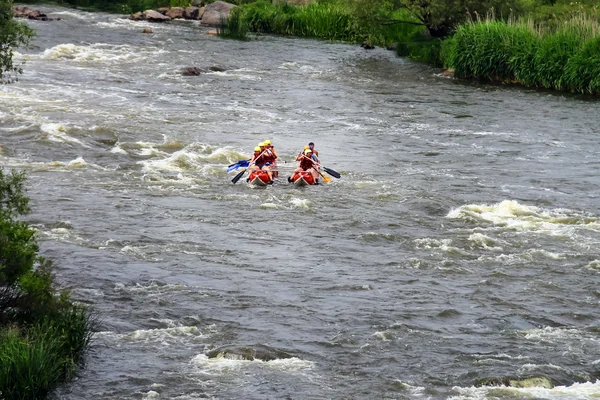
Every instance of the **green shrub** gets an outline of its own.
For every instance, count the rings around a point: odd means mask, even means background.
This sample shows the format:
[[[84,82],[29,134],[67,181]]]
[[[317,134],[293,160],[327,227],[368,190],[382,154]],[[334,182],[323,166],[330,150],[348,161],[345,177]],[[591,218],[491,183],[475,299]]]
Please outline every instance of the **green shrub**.
[[[32,399],[43,398],[60,381],[70,376],[76,368],[82,353],[89,343],[90,336],[96,322],[85,307],[73,304],[67,292],[57,294],[52,273],[52,263],[39,256],[35,232],[24,222],[15,219],[29,211],[29,200],[24,194],[25,174],[13,172],[7,175],[0,167],[0,399]]]
[[[39,322],[25,329],[7,328],[0,330],[0,389],[1,397],[6,400],[19,399],[37,399],[46,397],[51,390],[62,380],[71,376],[80,362],[80,357],[84,349],[89,343],[92,330],[97,322],[90,318],[86,310],[80,306],[69,306],[54,314],[45,317]]]
[[[222,37],[235,39],[240,40],[247,40],[248,27],[243,17],[243,11],[238,7],[234,7],[231,12],[229,18],[222,20],[220,25],[217,28],[217,34]]]
[[[569,91],[582,93],[595,94],[600,94],[600,36],[587,41],[579,51],[570,58],[565,67],[563,83]]]

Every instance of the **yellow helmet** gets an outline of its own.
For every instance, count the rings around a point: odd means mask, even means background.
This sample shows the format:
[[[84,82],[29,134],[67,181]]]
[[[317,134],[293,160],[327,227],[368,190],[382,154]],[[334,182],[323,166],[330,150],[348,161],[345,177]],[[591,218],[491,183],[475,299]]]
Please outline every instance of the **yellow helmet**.
[[[312,150],[308,149],[307,148],[304,152],[304,154],[309,155],[307,154],[312,154]]]
[[[260,147],[265,147],[265,143],[263,142],[261,142],[257,145]]]
[[[261,148],[257,146],[257,147],[254,148],[254,152],[261,152]]]
[[[304,150],[306,150],[310,148],[307,144],[305,147],[304,145]]]
[[[271,145],[271,141],[269,140],[267,140],[263,143],[267,146]]]

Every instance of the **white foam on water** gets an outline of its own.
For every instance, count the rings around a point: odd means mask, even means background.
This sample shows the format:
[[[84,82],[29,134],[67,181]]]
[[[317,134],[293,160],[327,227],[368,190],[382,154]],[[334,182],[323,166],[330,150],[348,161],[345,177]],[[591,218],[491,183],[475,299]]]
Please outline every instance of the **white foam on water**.
[[[406,392],[412,396],[412,398],[416,398],[426,400],[432,399],[432,397],[425,394],[426,387],[424,387],[413,385],[398,379],[394,381],[394,386],[399,388]]]
[[[460,219],[474,221],[486,221],[491,222],[497,225],[524,230],[554,230],[560,227],[569,227],[573,226],[584,227],[594,230],[600,230],[599,218],[595,217],[577,211],[565,209],[558,209],[548,210],[533,206],[528,206],[520,203],[514,200],[505,200],[500,203],[490,205],[484,204],[473,204],[462,206],[449,212],[446,218],[455,219]]]
[[[468,240],[476,247],[486,249],[484,250],[501,251],[503,247],[495,246],[496,242],[494,239],[488,236],[481,233],[474,233],[469,236]]]
[[[67,243],[75,244],[83,246],[89,245],[88,241],[74,233],[71,228],[67,222],[64,226],[48,229],[44,226],[40,225],[33,225],[32,227],[36,229],[40,235],[41,238],[45,240],[52,240]]]
[[[385,331],[378,331],[372,334],[373,337],[382,341],[390,341],[394,339],[394,337],[393,333],[387,330]]]
[[[73,168],[80,168],[84,167],[88,165],[86,161],[81,157],[79,157],[75,159],[68,162],[67,165],[68,167]]]
[[[118,143],[112,148],[111,148],[110,152],[116,154],[121,154],[126,155],[128,154],[127,151],[126,151],[120,147],[120,143]]]
[[[586,268],[593,270],[599,271],[600,273],[600,260],[597,259],[593,261],[586,265]]]
[[[76,144],[85,147],[90,147],[81,141],[68,135],[68,129],[65,125],[58,123],[48,123],[40,125],[40,129],[42,132],[42,137],[50,141],[60,143],[64,143],[72,145]]]
[[[453,387],[451,390],[457,394],[448,397],[448,400],[486,400],[505,399],[518,400],[522,399],[569,400],[591,400],[600,398],[600,380],[595,382],[575,383],[569,386],[557,386],[551,389],[540,387],[518,388],[502,386],[484,387]]]
[[[214,358],[210,358],[204,354],[199,354],[190,361],[192,365],[200,369],[204,373],[224,373],[244,369],[252,366],[256,366],[275,369],[279,371],[288,372],[293,372],[312,369],[315,364],[311,361],[302,360],[296,357],[266,361],[256,359],[254,360],[248,360],[232,357],[223,357],[221,354]]]
[[[148,143],[138,143],[144,155],[150,155],[164,157],[159,159],[146,160],[137,162],[142,166],[142,173],[158,173],[169,172],[173,173],[190,171],[195,172],[200,172],[202,176],[213,176],[216,171],[220,171],[225,167],[220,163],[229,163],[241,159],[240,153],[228,147],[221,147],[215,148],[209,145],[201,143],[193,143],[181,149],[170,154],[166,152],[159,151],[155,149],[156,144]]]
[[[309,209],[312,204],[312,202],[307,199],[293,198],[289,201],[292,207],[292,208]]]
[[[137,282],[134,286],[129,286],[122,283],[117,283],[114,290],[134,293],[162,293],[174,291],[180,291],[188,288],[188,286],[181,284],[163,284],[156,281],[151,281],[148,283],[143,285]]]
[[[158,392],[151,390],[146,393],[143,393],[143,395],[142,399],[156,399],[160,398],[160,394]]]
[[[201,332],[199,328],[195,326],[178,326],[174,327],[153,329],[142,329],[124,333],[117,333],[110,331],[97,332],[93,335],[95,339],[103,339],[112,343],[116,342],[139,343],[152,343],[160,345],[162,347],[168,347],[170,343],[178,343],[182,341],[195,341],[199,339],[205,339],[208,335]]]
[[[223,71],[207,72],[207,74],[212,75],[214,75],[224,77],[237,78],[241,80],[258,81],[262,81],[263,78],[259,76],[245,74],[241,74],[242,70],[237,70],[227,71]]]
[[[545,328],[520,331],[524,334],[526,339],[536,341],[551,341],[549,342],[566,340],[573,341],[579,341],[586,338],[584,334],[580,329],[556,327],[543,327]],[[596,340],[593,337],[592,340]]]
[[[167,51],[159,48],[148,48],[140,49],[132,47],[128,45],[118,45],[98,43],[87,45],[77,45],[70,43],[57,45],[44,51],[39,57],[46,60],[66,60],[76,62],[82,62],[98,64],[98,63],[113,64],[119,64],[129,62],[135,62],[149,58],[155,57]]]
[[[449,247],[452,243],[452,239],[443,239],[423,238],[414,240],[416,247],[420,249],[435,249],[443,247],[445,248]]]
[[[280,207],[280,206],[274,203],[262,203],[259,207],[262,209],[279,209]]]

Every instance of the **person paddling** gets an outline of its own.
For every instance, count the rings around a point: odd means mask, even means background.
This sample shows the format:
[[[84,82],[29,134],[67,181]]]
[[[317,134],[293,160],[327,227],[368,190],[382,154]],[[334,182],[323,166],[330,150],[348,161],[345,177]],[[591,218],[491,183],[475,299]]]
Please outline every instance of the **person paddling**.
[[[296,161],[301,161],[301,160],[304,156],[305,151],[310,149],[311,148],[307,145],[308,146],[304,146],[303,150],[297,154]]]
[[[312,158],[313,154],[311,148],[305,150],[303,155],[299,157],[300,164],[293,172],[292,176],[297,173],[304,171],[309,171],[312,175],[316,184],[318,184],[319,172],[319,164]],[[292,177],[288,177],[288,182],[292,182]]]
[[[250,160],[250,164],[249,171],[261,170],[265,169],[272,181],[273,177],[272,172],[267,168],[265,166],[268,161],[264,151],[262,150],[260,146],[254,147],[254,154]]]
[[[267,162],[271,163],[269,169],[273,170],[272,175],[273,173],[273,177],[278,177],[277,164],[278,155],[277,154],[270,140],[266,140],[266,141],[262,143],[265,145]]]

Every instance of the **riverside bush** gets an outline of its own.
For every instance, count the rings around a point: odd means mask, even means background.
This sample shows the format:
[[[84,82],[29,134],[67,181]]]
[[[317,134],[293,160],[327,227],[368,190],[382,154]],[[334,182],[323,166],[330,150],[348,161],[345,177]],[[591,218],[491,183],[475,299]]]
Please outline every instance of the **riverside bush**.
[[[62,380],[71,376],[75,370],[83,352],[89,343],[91,333],[97,322],[83,306],[74,304],[70,299],[67,291],[57,294],[52,273],[52,263],[37,254],[39,249],[34,230],[24,222],[15,219],[29,211],[29,200],[24,194],[25,174],[13,172],[7,175],[0,167],[0,399],[33,399],[42,398]]]
[[[459,26],[453,37],[444,43],[444,65],[454,69],[456,77],[519,83],[523,85],[575,92],[597,94],[599,81],[600,35],[600,25],[595,17],[575,15],[555,28],[537,25],[530,20],[512,21],[490,21],[472,22]]]
[[[229,37],[235,36],[240,37],[245,36],[242,29],[239,34],[232,34],[240,28],[246,28],[253,32],[266,33],[323,39],[355,42],[358,36],[353,26],[353,21],[349,14],[336,5],[328,3],[311,3],[305,6],[294,6],[285,2],[273,3],[264,0],[260,0],[253,3],[242,5],[239,17],[241,21],[236,18],[225,21],[221,29]]]

